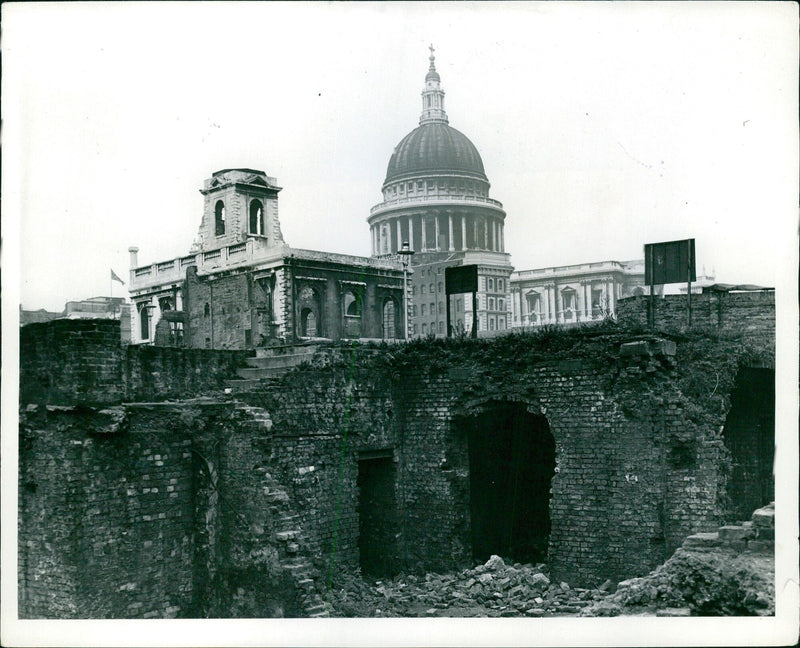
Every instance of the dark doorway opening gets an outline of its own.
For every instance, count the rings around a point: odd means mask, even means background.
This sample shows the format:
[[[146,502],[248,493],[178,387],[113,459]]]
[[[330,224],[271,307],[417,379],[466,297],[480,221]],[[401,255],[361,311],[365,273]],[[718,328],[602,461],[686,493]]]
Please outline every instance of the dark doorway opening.
[[[495,554],[521,562],[538,562],[546,559],[550,528],[550,489],[555,467],[555,445],[546,417],[528,412],[524,404],[512,402],[494,402],[479,415],[462,420],[467,435],[470,473],[470,496],[471,534],[473,557],[482,561]]]
[[[395,516],[395,466],[391,456],[371,458],[362,458],[358,463],[359,515],[359,549],[362,574],[372,576],[394,576],[393,556],[394,552],[394,540],[396,529]]]
[[[775,440],[775,382],[774,369],[741,368],[737,376],[735,388],[731,396],[731,407],[724,426],[724,442],[731,454],[733,464],[727,487],[728,502],[727,521],[748,520],[754,510],[774,500],[774,484],[773,467]]]

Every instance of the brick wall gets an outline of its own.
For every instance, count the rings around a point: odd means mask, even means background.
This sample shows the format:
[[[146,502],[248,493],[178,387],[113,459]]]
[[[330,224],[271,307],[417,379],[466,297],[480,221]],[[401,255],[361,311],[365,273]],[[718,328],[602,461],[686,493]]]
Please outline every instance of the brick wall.
[[[21,418],[20,443],[19,555],[20,613],[21,618],[168,618],[183,615],[192,608],[193,592],[192,573],[194,514],[189,431],[153,417],[136,417],[119,425],[123,410],[94,412],[84,409],[31,408]]]
[[[334,569],[354,569],[359,563],[359,460],[388,455],[394,463],[394,502],[395,538],[386,548],[390,570],[448,570],[471,562],[470,453],[463,423],[506,403],[519,404],[545,422],[555,444],[555,473],[551,481],[549,559],[553,576],[576,585],[595,585],[608,577],[623,578],[645,573],[665,558],[690,533],[717,528],[723,514],[727,460],[720,431],[729,409],[741,358],[758,362],[761,346],[697,333],[674,343],[610,329],[597,332],[568,331],[473,341],[421,341],[398,347],[339,347],[241,397],[246,402],[201,406],[194,403],[127,406],[121,419],[114,411],[23,407],[20,458],[21,609],[29,616],[275,616],[295,614],[304,604],[286,574],[314,573],[321,584]],[[151,350],[163,363],[140,369],[150,382],[141,397],[181,391],[182,377],[195,374],[207,351]],[[178,377],[158,382],[175,367]]]
[[[122,369],[126,400],[147,400],[154,401],[185,398],[197,395],[207,395],[221,390],[229,379],[235,377],[236,369],[244,363],[245,352],[238,351],[160,347],[145,345],[127,346]]]
[[[123,350],[120,343],[120,322],[116,320],[69,320],[65,319],[27,325],[20,328],[20,402],[68,404],[103,402],[119,402],[124,396],[122,377]]]
[[[219,390],[243,362],[244,352],[177,348],[142,345],[121,346],[120,341],[120,320],[58,320],[24,326],[20,330],[20,403],[78,405],[98,405],[118,403],[127,400],[160,400],[204,394]]]
[[[232,403],[137,404],[106,410],[29,405],[21,414],[19,494],[19,609],[21,618],[137,618],[291,616],[299,614],[297,586],[283,565],[286,554],[276,535],[291,509],[280,486],[264,469],[269,463],[270,443]]]
[[[774,289],[748,292],[730,292],[712,291],[692,295],[692,328],[705,329],[737,337],[762,340],[765,348],[771,346],[774,350],[775,336],[775,296]],[[653,301],[655,308],[655,324],[657,330],[685,330],[688,326],[687,297],[683,295],[669,295],[662,298],[656,297]],[[647,326],[649,296],[638,296],[619,299],[617,306],[617,319],[622,326]]]

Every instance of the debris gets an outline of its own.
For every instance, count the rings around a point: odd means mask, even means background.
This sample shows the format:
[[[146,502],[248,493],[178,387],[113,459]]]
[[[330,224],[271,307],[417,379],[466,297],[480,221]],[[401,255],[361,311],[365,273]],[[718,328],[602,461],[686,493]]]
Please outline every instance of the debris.
[[[489,559],[485,564],[484,567],[489,570],[495,571],[507,568],[502,558],[497,555],[492,555]]]

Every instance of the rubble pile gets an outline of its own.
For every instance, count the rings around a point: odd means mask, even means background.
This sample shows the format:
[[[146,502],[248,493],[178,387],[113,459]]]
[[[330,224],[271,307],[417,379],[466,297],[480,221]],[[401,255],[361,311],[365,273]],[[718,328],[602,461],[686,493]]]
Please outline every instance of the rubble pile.
[[[599,589],[572,588],[566,583],[554,583],[550,581],[544,564],[533,565],[516,563],[507,566],[500,556],[493,555],[485,564],[450,574],[427,573],[423,578],[412,575],[401,575],[394,579],[377,580],[370,584],[354,576],[340,578],[330,592],[330,603],[333,609],[332,616],[388,617],[405,616],[487,616],[492,617],[577,615],[584,608],[606,597],[613,585],[609,580]]]
[[[586,608],[581,614],[588,616],[628,614],[649,610],[660,616],[766,616],[774,614],[775,596],[774,573],[774,502],[755,511],[750,521],[720,527],[718,532],[697,533],[688,537],[672,557],[648,575],[620,582],[617,591],[605,601]]]

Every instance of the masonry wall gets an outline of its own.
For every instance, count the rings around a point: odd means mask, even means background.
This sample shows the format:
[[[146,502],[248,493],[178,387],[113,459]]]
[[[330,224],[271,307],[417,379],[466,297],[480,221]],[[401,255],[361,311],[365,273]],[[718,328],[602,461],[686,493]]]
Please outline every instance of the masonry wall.
[[[20,402],[67,404],[99,402],[119,402],[124,396],[124,387],[121,374],[124,352],[120,342],[120,322],[116,320],[69,320],[65,319],[27,325],[20,328]]]
[[[731,292],[712,291],[692,295],[692,328],[713,330],[719,333],[741,337],[774,342],[775,336],[775,290]],[[653,299],[656,330],[679,330],[688,328],[688,301],[686,295],[670,295]],[[649,296],[638,296],[619,299],[617,306],[617,319],[621,325],[642,327],[648,325]]]
[[[193,588],[194,514],[190,444],[186,431],[153,419],[133,424],[133,430],[125,430],[120,409],[91,413],[84,409],[32,407],[21,419],[19,489],[19,609],[21,618],[167,618],[185,615],[193,606]]]
[[[270,469],[271,444],[267,425],[232,403],[192,402],[181,404],[140,404],[103,410],[30,405],[21,413],[19,492],[19,609],[21,618],[120,618],[277,617],[301,615],[308,598],[298,581],[314,573],[305,546],[286,547],[281,531],[302,543],[289,497]]]
[[[20,330],[20,403],[103,405],[135,400],[160,400],[191,397],[220,390],[243,362],[244,353],[240,351],[218,351],[137,345],[121,346],[120,341],[120,320],[58,320],[24,326]]]
[[[309,587],[320,589],[337,570],[358,567],[358,461],[388,455],[395,464],[396,530],[385,550],[394,571],[449,570],[472,562],[468,441],[459,423],[499,403],[522,403],[531,413],[545,417],[555,443],[556,472],[551,483],[549,560],[553,577],[581,586],[643,574],[660,562],[690,533],[717,528],[722,516],[728,462],[721,432],[740,365],[769,364],[773,340],[753,335],[747,340],[700,334],[684,335],[678,343],[609,326],[591,331],[577,330],[464,341],[427,340],[396,347],[334,346],[315,356],[311,362],[228,403],[141,404],[103,410],[86,408],[86,404],[108,405],[87,379],[68,390],[37,392],[35,380],[48,372],[69,376],[70,362],[52,360],[49,349],[29,344],[28,368],[22,372],[22,393],[42,398],[84,398],[80,407],[46,407],[22,400],[20,441],[20,608],[25,617],[292,616],[314,607]],[[214,360],[222,368],[226,354],[212,351],[140,348],[138,376],[123,383],[143,399],[194,390],[209,392],[225,375],[222,369],[205,383],[191,380]],[[103,357],[120,358],[118,366],[135,366],[114,344]],[[99,337],[109,327],[101,327],[87,330]],[[90,335],[98,354],[106,348]]]
[[[686,468],[668,463],[674,445],[673,430],[682,428],[684,414],[680,393],[666,394],[663,405],[625,412],[625,402],[636,389],[624,375],[610,376],[607,363],[573,360],[547,362],[527,361],[517,353],[514,358],[497,356],[494,360],[450,362],[439,375],[431,375],[430,366],[436,366],[436,358],[421,357],[404,371],[398,392],[399,433],[402,450],[400,487],[404,510],[404,563],[437,570],[453,569],[471,558],[469,527],[469,469],[465,439],[458,428],[458,418],[481,412],[491,402],[524,402],[532,413],[545,414],[556,445],[556,473],[552,479],[550,565],[554,576],[574,584],[594,585],[609,577],[620,578],[647,571],[665,559],[689,532],[711,528],[719,522],[717,461],[722,450],[721,439],[710,438],[711,426],[692,444],[693,460]]]
[[[293,504],[299,527],[303,529],[310,554],[317,557],[317,566],[326,574],[339,569],[353,569],[359,566],[358,541],[358,460],[365,453],[388,449],[399,454],[396,436],[396,406],[392,399],[389,375],[375,369],[373,354],[345,348],[334,352],[333,365],[310,367],[292,372],[282,383],[264,387],[243,396],[248,402],[269,412],[272,422],[272,446],[271,463],[276,477],[285,488]]]

